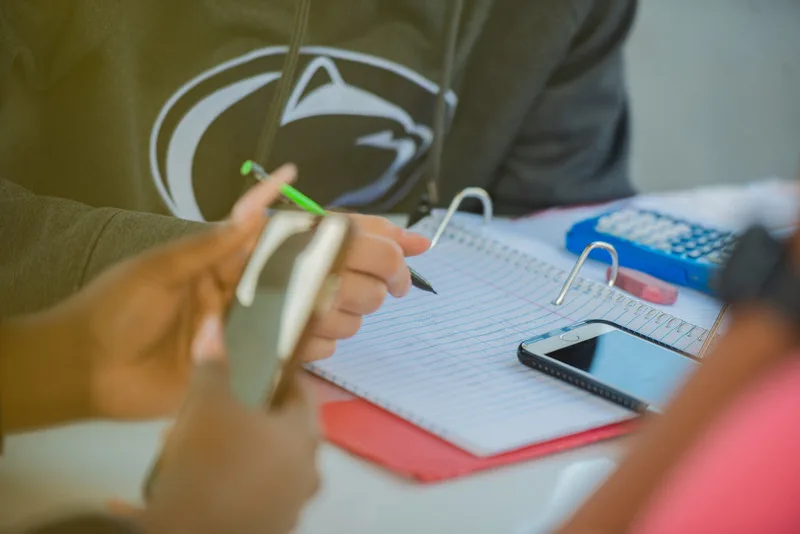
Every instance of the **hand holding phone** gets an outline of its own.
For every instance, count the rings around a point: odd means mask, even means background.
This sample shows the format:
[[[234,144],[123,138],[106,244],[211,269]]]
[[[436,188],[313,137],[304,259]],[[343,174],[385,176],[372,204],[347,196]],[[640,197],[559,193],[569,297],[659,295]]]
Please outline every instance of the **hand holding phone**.
[[[158,478],[154,485],[145,510],[140,513],[139,520],[145,532],[170,534],[176,532],[214,533],[225,532],[233,534],[251,532],[283,534],[293,529],[303,507],[315,493],[319,485],[316,456],[319,440],[313,406],[294,375],[285,377],[286,391],[281,407],[268,410],[244,405],[236,395],[231,383],[220,320],[208,320],[192,352],[195,364],[188,397],[179,419],[168,437],[159,462]]]
[[[274,215],[261,236],[244,271],[224,320],[224,343],[228,353],[226,361],[226,380],[229,384],[230,398],[221,398],[226,402],[232,400],[255,413],[269,409],[272,416],[282,409],[295,388],[296,372],[302,364],[301,354],[312,333],[315,324],[332,303],[344,257],[351,236],[349,219],[344,216],[330,216],[323,219],[300,212],[282,212]],[[163,459],[158,459],[148,477],[143,491],[149,499],[156,495]],[[233,439],[221,429],[208,429],[211,439]],[[181,412],[177,424],[178,428],[187,415]]]

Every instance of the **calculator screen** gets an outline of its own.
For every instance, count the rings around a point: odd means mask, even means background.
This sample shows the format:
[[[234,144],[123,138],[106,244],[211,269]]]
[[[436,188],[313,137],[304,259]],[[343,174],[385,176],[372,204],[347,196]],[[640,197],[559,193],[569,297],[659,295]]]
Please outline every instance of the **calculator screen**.
[[[678,353],[619,330],[614,330],[549,353],[549,357],[589,374],[602,383],[648,404],[662,408],[691,372],[695,369],[697,362]]]

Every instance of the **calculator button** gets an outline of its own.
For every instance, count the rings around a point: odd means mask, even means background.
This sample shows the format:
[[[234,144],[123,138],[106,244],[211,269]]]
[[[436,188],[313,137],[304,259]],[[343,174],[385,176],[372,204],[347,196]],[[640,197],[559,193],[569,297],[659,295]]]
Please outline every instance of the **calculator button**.
[[[683,223],[678,223],[680,224],[675,225],[675,230],[681,234],[690,233],[692,228],[688,225]]]
[[[618,221],[625,220],[629,219],[635,213],[629,210],[620,210],[611,215],[613,219],[613,220]]]
[[[600,227],[604,230],[601,230],[605,233],[613,233],[617,231],[617,227],[618,227],[617,223],[610,220],[608,220],[601,226]]]
[[[620,236],[624,237],[629,240],[635,240],[639,237],[639,233],[643,235],[640,229],[634,224],[628,224],[620,230]]]
[[[692,259],[696,259],[702,256],[703,255],[701,251],[697,250],[690,252],[687,255],[688,257]]]
[[[678,244],[674,242],[674,238],[668,234],[660,233],[659,232],[657,242],[664,243],[672,245]]]
[[[686,252],[686,248],[682,246],[672,247],[672,252],[680,255],[685,253]]]
[[[597,231],[603,233],[607,233],[613,226],[613,222],[607,217],[605,217],[600,219],[597,223],[595,227]]]
[[[618,237],[622,237],[621,238],[626,236],[627,229],[619,226],[614,226],[608,230],[608,234],[612,236]]]

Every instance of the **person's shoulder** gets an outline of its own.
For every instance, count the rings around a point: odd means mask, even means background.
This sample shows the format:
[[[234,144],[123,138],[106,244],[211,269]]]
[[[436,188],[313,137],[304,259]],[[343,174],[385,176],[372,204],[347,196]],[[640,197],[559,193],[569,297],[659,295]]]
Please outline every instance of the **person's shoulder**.
[[[496,0],[491,3],[490,13],[485,22],[483,30],[484,37],[499,44],[508,41],[502,37],[512,35],[520,51],[527,49],[532,54],[538,53],[536,48],[547,42],[557,43],[562,47],[572,41],[580,40],[587,34],[602,32],[609,28],[622,28],[624,34],[628,31],[637,11],[638,0],[594,0],[590,2],[583,0],[534,0],[526,2],[520,2],[512,0]],[[515,30],[518,28],[527,30],[523,32]],[[528,43],[538,45],[529,47]]]

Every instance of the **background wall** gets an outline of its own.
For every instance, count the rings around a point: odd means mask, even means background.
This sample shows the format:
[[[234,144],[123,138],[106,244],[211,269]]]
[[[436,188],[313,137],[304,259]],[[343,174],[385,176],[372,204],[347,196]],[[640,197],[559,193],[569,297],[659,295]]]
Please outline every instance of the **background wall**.
[[[628,66],[634,119],[633,175],[638,186],[646,191],[682,188],[697,184],[747,181],[767,176],[794,177],[800,168],[800,0],[641,0],[638,20],[628,46]]]

